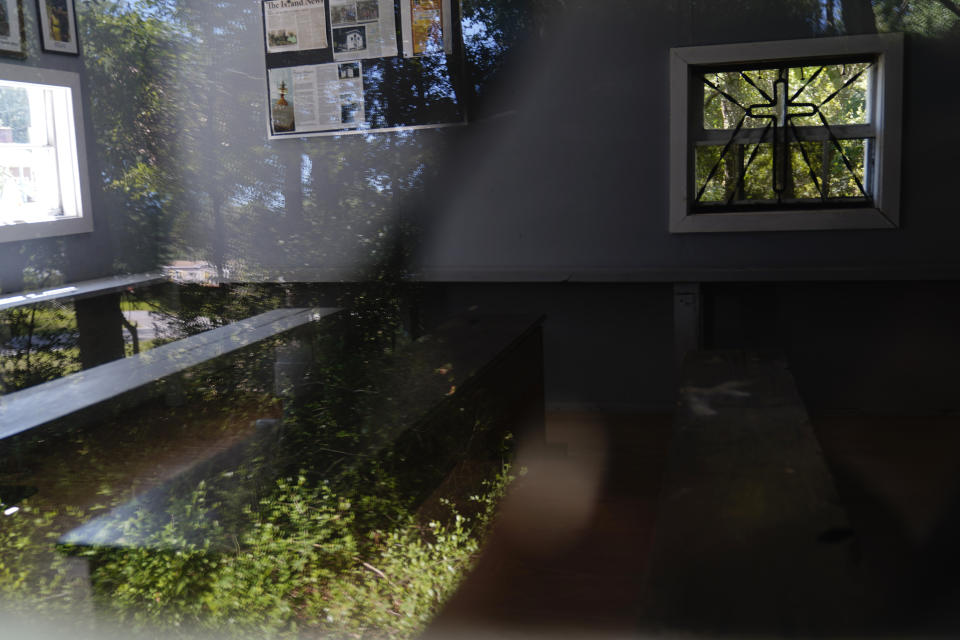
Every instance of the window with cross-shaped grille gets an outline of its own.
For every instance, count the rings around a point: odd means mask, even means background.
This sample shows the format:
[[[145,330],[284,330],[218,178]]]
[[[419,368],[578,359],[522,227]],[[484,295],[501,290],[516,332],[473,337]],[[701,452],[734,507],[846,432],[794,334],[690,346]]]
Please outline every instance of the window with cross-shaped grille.
[[[899,124],[902,41],[898,35],[881,35],[672,49],[671,200],[671,232],[897,227],[898,223]]]

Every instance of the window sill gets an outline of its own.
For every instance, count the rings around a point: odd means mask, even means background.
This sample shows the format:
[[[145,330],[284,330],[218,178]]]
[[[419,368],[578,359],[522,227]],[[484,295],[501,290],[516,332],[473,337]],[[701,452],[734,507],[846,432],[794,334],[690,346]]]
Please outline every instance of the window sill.
[[[51,218],[47,221],[0,225],[0,242],[22,241],[42,238],[93,232],[93,222],[90,216],[67,218],[63,217]]]
[[[762,231],[789,231],[851,229],[890,229],[897,228],[898,224],[877,208],[866,207],[854,209],[848,208],[808,210],[802,211],[764,211],[709,213],[694,214],[671,217],[669,231],[674,233],[727,232]]]

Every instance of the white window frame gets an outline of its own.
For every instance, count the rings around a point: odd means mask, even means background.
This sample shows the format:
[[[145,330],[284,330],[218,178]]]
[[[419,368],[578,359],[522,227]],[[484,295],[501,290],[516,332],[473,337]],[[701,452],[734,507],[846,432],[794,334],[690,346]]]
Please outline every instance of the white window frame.
[[[676,48],[670,50],[670,162],[669,229],[671,233],[897,228],[900,223],[900,160],[902,109],[903,34],[871,34],[868,35]],[[703,91],[702,82],[695,78],[697,68],[713,66],[765,64],[776,62],[822,64],[852,56],[868,56],[876,58],[872,99],[873,115],[875,127],[872,206],[791,210],[774,208],[761,210],[707,213],[695,212],[691,205],[695,172],[691,142],[697,137],[692,133],[696,127],[703,128],[701,108]]]
[[[48,123],[54,141],[59,180],[61,213],[49,220],[11,224],[0,223],[0,243],[91,232],[93,224],[84,134],[80,74],[72,72],[10,64],[0,64],[0,80],[25,84],[68,89],[60,98],[54,98],[48,101],[50,117]]]

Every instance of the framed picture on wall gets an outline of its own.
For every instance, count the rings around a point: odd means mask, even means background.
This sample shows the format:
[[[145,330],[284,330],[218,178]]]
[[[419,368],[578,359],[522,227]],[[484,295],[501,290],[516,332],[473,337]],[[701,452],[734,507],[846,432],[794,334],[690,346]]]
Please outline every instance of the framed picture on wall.
[[[25,57],[22,5],[20,0],[0,0],[0,54],[20,58]]]
[[[44,51],[64,54],[79,55],[74,0],[37,0],[38,10],[38,22],[41,34],[41,43]]]

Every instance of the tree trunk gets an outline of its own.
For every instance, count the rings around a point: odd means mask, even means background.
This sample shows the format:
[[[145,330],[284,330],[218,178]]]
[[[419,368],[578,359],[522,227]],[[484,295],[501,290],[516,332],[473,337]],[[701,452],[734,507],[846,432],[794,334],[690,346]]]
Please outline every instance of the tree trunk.
[[[843,23],[845,28],[846,34],[851,35],[877,33],[875,18],[870,0],[841,0]]]
[[[742,155],[742,147],[734,144],[728,151],[723,163],[724,200],[728,202],[734,194],[739,176],[738,157]],[[733,131],[739,119],[738,109],[727,98],[722,98],[720,104],[724,130]],[[729,95],[736,95],[736,82],[730,81],[728,74],[721,74],[719,81],[719,85],[722,90]]]
[[[81,365],[85,370],[104,363],[125,357],[122,327],[122,313],[120,307],[120,294],[116,293],[76,299],[74,303],[78,331]]]

